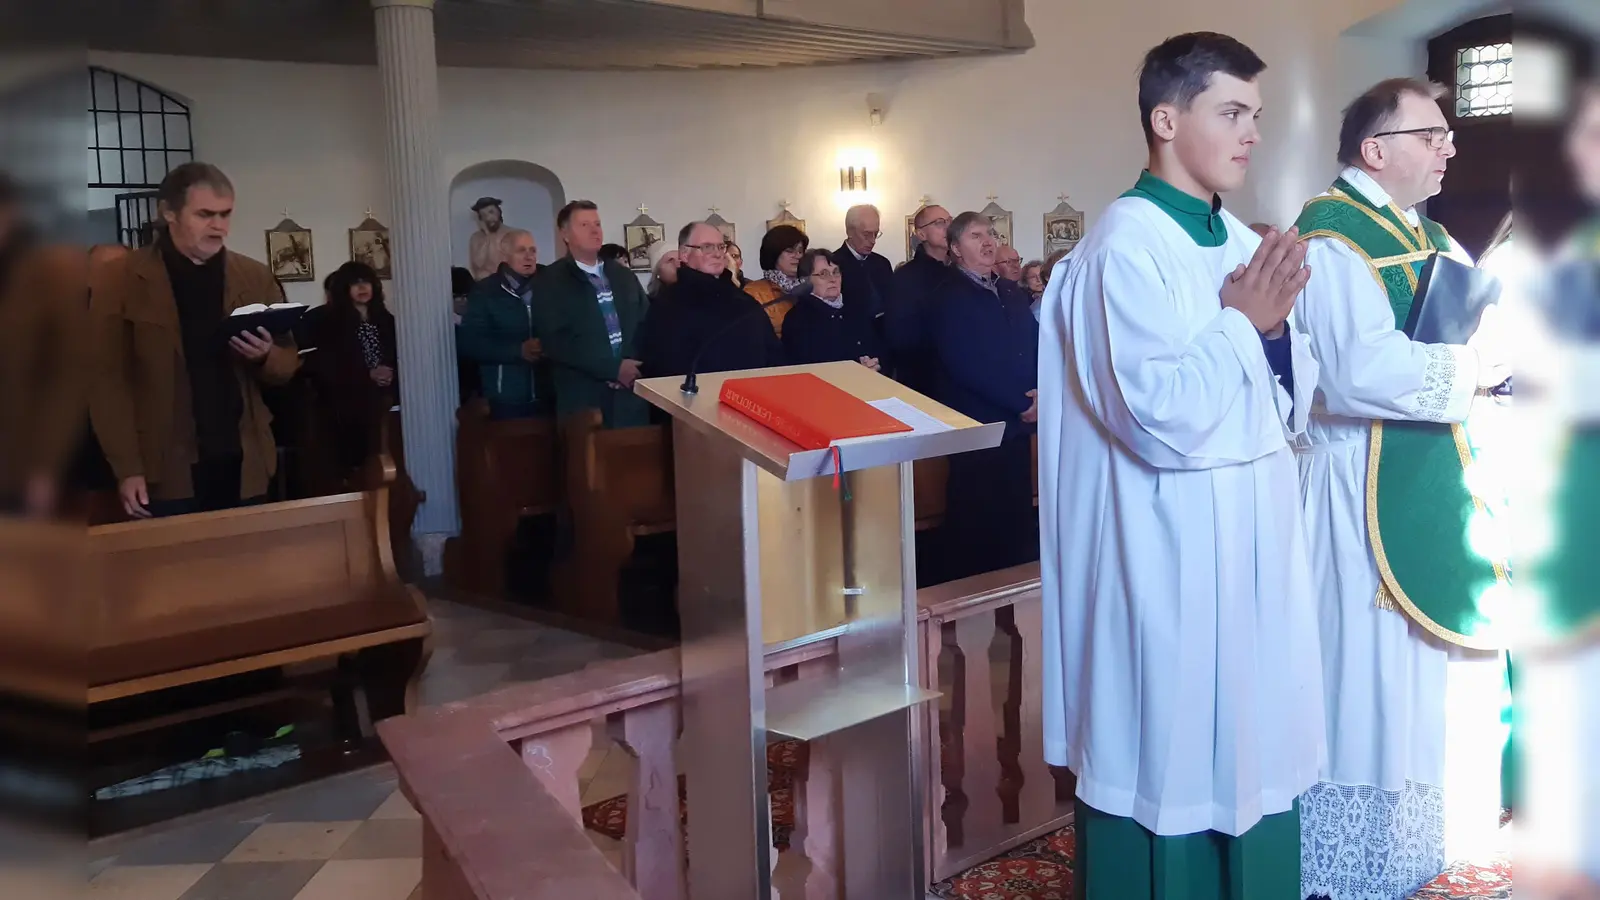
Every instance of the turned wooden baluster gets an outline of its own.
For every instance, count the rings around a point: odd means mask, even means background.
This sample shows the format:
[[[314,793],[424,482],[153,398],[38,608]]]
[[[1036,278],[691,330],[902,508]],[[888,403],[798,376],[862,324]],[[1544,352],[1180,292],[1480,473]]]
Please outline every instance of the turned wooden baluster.
[[[1022,711],[1024,687],[1022,638],[1018,631],[1013,607],[1003,607],[996,611],[997,629],[1004,636],[1001,642],[1005,655],[1004,695],[1002,700],[999,745],[999,757],[1002,773],[1000,787],[1003,824],[1015,825],[1021,822],[1021,796],[1025,789],[1025,776],[1022,763],[1023,716]]]
[[[939,869],[947,854],[949,839],[942,812],[947,794],[942,775],[943,768],[940,732],[942,715],[939,700],[923,704],[921,717],[922,729],[919,735],[923,751],[923,773],[925,821],[924,835],[928,853],[928,881],[934,883],[933,873]],[[939,672],[943,643],[943,621],[931,618],[920,624],[922,686],[928,690],[941,691]]]
[[[687,896],[683,866],[683,838],[680,827],[680,807],[675,750],[679,726],[677,704],[665,701],[625,711],[613,740],[636,760],[634,778],[628,793],[628,812],[622,859],[622,872],[645,900],[684,900]]]
[[[792,798],[795,808],[795,829],[791,837],[791,852],[785,856],[804,857],[803,863],[791,872],[785,872],[782,900],[842,900],[844,873],[843,864],[841,775],[830,747],[833,739],[823,738],[806,744],[807,762],[795,775]],[[799,678],[826,677],[837,669],[837,660],[821,659],[800,663]]]
[[[1014,632],[1020,663],[1014,671],[1020,671],[1019,733],[1022,786],[1020,804],[1021,821],[1028,823],[1044,822],[1055,816],[1056,788],[1054,776],[1045,761],[1044,750],[1043,717],[1044,696],[1042,647],[1043,641],[1042,604],[1038,598],[1023,601],[1014,606]]]
[[[953,712],[959,732],[961,751],[960,791],[964,801],[957,823],[950,823],[951,843],[960,844],[968,833],[980,834],[994,829],[1001,821],[1000,774],[990,652],[996,633],[995,613],[984,612],[956,621],[955,639],[960,661],[957,679],[958,689]]]
[[[558,800],[574,820],[581,823],[581,791],[578,773],[593,743],[593,726],[586,721],[565,728],[527,738],[522,741],[521,753],[524,763],[540,780],[547,791]]]

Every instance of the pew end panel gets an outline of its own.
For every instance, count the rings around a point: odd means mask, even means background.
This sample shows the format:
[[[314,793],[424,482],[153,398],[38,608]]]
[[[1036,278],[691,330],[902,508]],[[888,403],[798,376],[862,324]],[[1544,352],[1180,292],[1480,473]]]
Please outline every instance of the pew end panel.
[[[618,589],[619,574],[633,555],[638,537],[674,532],[676,515],[670,430],[659,425],[605,430],[599,410],[588,410],[570,417],[562,423],[562,441],[566,465],[564,482],[572,529],[571,551],[555,566],[556,603],[565,614],[606,625],[623,626]]]
[[[490,422],[486,405],[477,402],[458,408],[456,478],[462,525],[461,534],[446,541],[444,561],[444,580],[454,587],[493,599],[505,594],[506,556],[521,517],[556,514],[561,504],[556,427],[547,418]]]

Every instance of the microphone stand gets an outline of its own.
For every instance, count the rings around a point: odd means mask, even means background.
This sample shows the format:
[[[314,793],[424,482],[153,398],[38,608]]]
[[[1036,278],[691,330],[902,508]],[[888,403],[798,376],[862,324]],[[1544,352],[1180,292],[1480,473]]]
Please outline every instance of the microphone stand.
[[[795,295],[786,295],[760,304],[755,308],[740,314],[711,335],[702,345],[692,361],[689,370],[680,386],[680,392],[687,395],[698,395],[697,373],[698,367],[707,349],[748,318],[752,317],[757,312],[765,312],[769,307],[797,299]]]

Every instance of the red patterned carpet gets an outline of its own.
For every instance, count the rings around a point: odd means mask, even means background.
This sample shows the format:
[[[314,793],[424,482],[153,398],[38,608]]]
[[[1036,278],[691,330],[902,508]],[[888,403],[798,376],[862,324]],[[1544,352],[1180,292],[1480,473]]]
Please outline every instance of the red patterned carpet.
[[[1070,900],[1072,893],[1071,873],[1075,854],[1075,835],[1072,825],[932,887],[931,895],[948,900]],[[1451,867],[1410,899],[1415,900],[1509,900],[1512,896],[1511,862],[1503,859],[1480,865],[1459,864]],[[799,742],[780,742],[768,747],[768,783],[771,799],[775,847],[787,850],[794,826],[793,790],[794,776],[806,763],[806,747]],[[621,795],[583,809],[584,827],[620,841],[625,836],[628,798]],[[679,778],[680,804],[685,786]]]

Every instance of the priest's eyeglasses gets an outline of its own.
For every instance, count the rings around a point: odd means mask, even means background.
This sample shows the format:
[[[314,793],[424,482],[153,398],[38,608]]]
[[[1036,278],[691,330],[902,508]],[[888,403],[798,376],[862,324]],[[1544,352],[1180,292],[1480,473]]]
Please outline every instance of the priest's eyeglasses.
[[[1431,149],[1437,150],[1442,148],[1446,142],[1454,143],[1454,131],[1442,126],[1433,126],[1433,127],[1388,131],[1375,134],[1374,137],[1380,137],[1396,135],[1416,135],[1425,137]]]
[[[729,246],[727,243],[707,243],[699,244],[687,245],[688,249],[696,251],[706,255],[719,255],[726,254]]]

